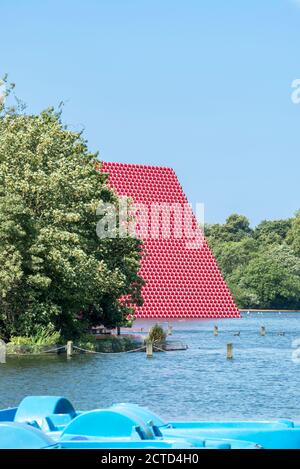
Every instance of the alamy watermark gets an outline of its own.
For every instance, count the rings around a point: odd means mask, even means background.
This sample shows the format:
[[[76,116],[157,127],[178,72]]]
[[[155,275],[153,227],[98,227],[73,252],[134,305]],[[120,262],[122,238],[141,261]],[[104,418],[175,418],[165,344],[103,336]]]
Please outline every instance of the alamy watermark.
[[[291,94],[291,99],[294,104],[300,104],[300,78],[298,79],[294,79],[292,83],[291,82],[291,87],[293,90]]]
[[[292,360],[295,364],[299,364],[300,362],[300,338],[296,338],[298,339],[293,340],[292,344],[292,348],[294,349],[292,352]]]
[[[3,103],[4,105],[5,99],[5,94],[6,90],[5,83],[3,80],[0,80],[0,107]]]
[[[100,239],[118,237],[123,238],[129,236],[144,239],[184,239],[187,248],[192,249],[201,248],[204,238],[203,234],[204,224],[204,203],[196,203],[196,216],[194,216],[191,205],[187,203],[168,203],[164,202],[148,204],[138,203],[131,205],[127,197],[119,198],[119,206],[117,207],[113,204],[102,203],[98,208],[96,213],[99,218],[96,229],[97,234]]]

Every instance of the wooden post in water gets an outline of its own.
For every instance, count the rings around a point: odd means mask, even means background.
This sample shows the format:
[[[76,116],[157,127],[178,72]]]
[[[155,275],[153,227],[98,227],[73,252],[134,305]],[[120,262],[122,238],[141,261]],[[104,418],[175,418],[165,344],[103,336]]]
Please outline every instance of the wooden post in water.
[[[72,357],[73,353],[73,341],[68,341],[67,344],[67,357],[68,359]]]
[[[173,327],[169,322],[168,325],[167,335],[172,335],[173,329]]]
[[[227,346],[227,359],[233,359],[233,345],[232,343],[228,343]]]
[[[0,338],[0,364],[5,364],[6,362],[6,343],[2,340]]]
[[[148,358],[152,358],[153,356],[153,343],[151,341],[147,341],[146,344],[146,357]]]
[[[218,327],[216,324],[214,327],[214,336],[218,336]]]
[[[266,331],[265,326],[261,326],[260,333],[261,336],[265,336],[266,335]]]

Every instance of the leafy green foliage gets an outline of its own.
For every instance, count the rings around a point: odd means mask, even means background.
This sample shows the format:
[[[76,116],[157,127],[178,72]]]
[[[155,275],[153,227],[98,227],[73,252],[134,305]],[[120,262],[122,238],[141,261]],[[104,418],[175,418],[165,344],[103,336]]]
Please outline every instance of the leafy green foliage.
[[[263,221],[252,231],[249,226],[249,222],[245,218],[234,214],[236,231],[232,229],[232,222],[228,222],[231,218],[230,216],[224,225],[208,225],[206,232],[207,238],[225,278],[239,307],[244,308],[253,308],[296,309],[300,308],[300,212],[297,212],[295,218],[286,220]],[[237,219],[242,222],[236,223]]]
[[[35,335],[27,337],[21,336],[12,336],[10,339],[10,344],[13,345],[38,345],[36,346],[43,345],[41,346],[50,345],[55,345],[61,343],[61,337],[59,332],[53,330],[53,327],[49,326],[47,327],[40,327],[37,331]]]
[[[299,256],[300,256],[300,209],[296,214],[295,218],[292,220],[291,227],[287,234],[287,241],[292,247],[295,253]]]
[[[87,334],[82,334],[80,338],[77,340],[75,345],[85,350],[95,351],[97,343],[96,338],[94,335],[86,333]]]
[[[142,248],[141,242],[133,237],[108,239],[98,239],[96,232],[97,217],[96,210],[100,202],[118,205],[117,197],[107,184],[107,176],[98,171],[99,163],[96,154],[90,153],[80,133],[70,131],[61,124],[60,115],[50,109],[38,115],[28,115],[4,111],[0,117],[0,336],[6,340],[13,336],[31,336],[37,334],[41,327],[51,326],[66,338],[77,338],[91,326],[101,324],[110,327],[123,324],[127,315],[132,312],[130,305],[142,304],[141,289],[143,281],[138,275]],[[127,301],[119,301],[119,297],[125,297]]]
[[[236,214],[231,214],[227,219],[224,225],[218,224],[208,225],[207,224],[205,228],[206,236],[209,237],[211,246],[212,246],[221,242],[237,242],[241,240],[245,237],[253,235],[251,230],[249,220],[244,216]]]
[[[150,328],[146,341],[153,342],[164,342],[166,339],[166,333],[163,328],[159,324],[155,324]]]
[[[254,238],[263,243],[273,244],[275,243],[279,244],[284,242],[291,227],[292,222],[289,218],[288,220],[275,220],[269,221],[265,220],[260,223],[255,229],[253,235]]]

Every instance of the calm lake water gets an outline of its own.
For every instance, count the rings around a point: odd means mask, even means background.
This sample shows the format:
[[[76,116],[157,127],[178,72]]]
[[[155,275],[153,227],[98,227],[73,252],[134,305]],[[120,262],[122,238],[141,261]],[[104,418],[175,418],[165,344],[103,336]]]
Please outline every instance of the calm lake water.
[[[146,359],[144,353],[93,355],[80,355],[69,360],[61,356],[9,358],[7,363],[0,366],[0,407],[16,406],[24,396],[38,394],[64,395],[72,401],[76,408],[83,410],[104,407],[119,402],[135,402],[149,407],[165,418],[191,419],[255,419],[290,418],[300,420],[300,364],[292,361],[292,341],[298,338],[300,347],[300,313],[243,314],[243,319],[188,321],[173,322],[174,330],[172,339],[182,341],[189,346],[189,350],[154,354],[153,359]],[[232,341],[234,349],[234,360],[226,360],[226,345]],[[213,337],[213,324],[219,325],[219,337]],[[261,324],[266,327],[266,337],[259,336]],[[148,327],[149,323],[140,321],[135,326]],[[233,335],[240,330],[240,336]]]

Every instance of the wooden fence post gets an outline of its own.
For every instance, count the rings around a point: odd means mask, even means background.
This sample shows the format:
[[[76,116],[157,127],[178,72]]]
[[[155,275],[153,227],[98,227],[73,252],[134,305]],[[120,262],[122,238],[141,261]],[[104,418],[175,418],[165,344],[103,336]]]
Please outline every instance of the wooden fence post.
[[[73,354],[73,341],[68,341],[67,344],[67,358],[71,358]]]
[[[147,341],[146,344],[146,354],[147,358],[152,358],[153,356],[153,343],[151,341]]]
[[[2,340],[0,338],[0,362],[1,364],[5,364],[6,362],[6,343]]]
[[[233,345],[232,343],[228,343],[227,346],[227,359],[233,359]]]

